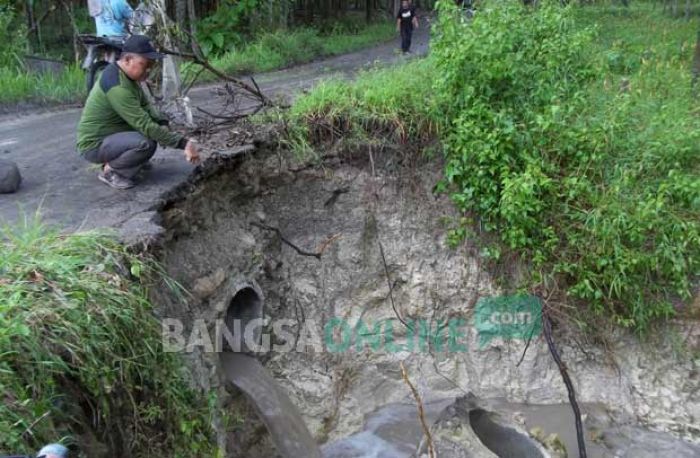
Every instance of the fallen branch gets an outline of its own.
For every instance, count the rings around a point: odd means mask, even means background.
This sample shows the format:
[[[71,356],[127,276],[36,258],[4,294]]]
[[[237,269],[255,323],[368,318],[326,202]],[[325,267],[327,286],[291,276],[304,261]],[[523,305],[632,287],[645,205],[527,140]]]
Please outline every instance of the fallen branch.
[[[204,56],[197,42],[190,32],[185,31],[191,42],[192,53],[187,53],[166,49],[161,49],[162,53],[176,56],[191,60],[195,64],[199,65],[221,79],[231,83],[244,90],[252,94],[262,102],[264,106],[271,107],[275,104],[262,93],[256,82],[251,78],[253,82],[252,86],[239,79],[232,77],[212,66],[208,60]]]
[[[544,333],[550,352],[559,369],[561,375],[566,386],[570,403],[574,413],[579,453],[579,458],[587,458],[581,414],[576,398],[574,388],[570,378],[565,364],[563,363],[554,343],[552,335],[551,322],[546,310],[543,306],[542,317]]]
[[[256,222],[250,222],[251,225],[265,230],[275,232],[278,236],[282,242],[286,244],[295,250],[299,255],[310,257],[314,257],[320,260],[323,253],[330,243],[340,238],[340,234],[336,234],[321,244],[320,250],[314,253],[306,251],[300,248],[285,237],[284,236],[279,228],[274,227],[266,225],[262,223]]]
[[[419,420],[420,420],[423,431],[426,437],[429,458],[435,458],[436,456],[433,442],[429,427],[426,422],[424,409],[422,401],[418,392],[411,382],[409,378],[403,362],[400,362],[400,366],[403,379],[410,389],[417,404]]]

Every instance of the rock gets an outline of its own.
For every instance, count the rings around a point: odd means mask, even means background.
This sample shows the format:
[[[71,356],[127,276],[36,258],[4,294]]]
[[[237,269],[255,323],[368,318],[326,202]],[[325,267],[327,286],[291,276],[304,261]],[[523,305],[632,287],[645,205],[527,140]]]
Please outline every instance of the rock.
[[[193,292],[199,299],[205,299],[213,294],[216,290],[224,281],[226,277],[225,271],[220,268],[210,275],[199,278],[194,283]]]
[[[17,166],[14,162],[0,158],[0,193],[13,193],[19,189],[22,180],[21,175]]]

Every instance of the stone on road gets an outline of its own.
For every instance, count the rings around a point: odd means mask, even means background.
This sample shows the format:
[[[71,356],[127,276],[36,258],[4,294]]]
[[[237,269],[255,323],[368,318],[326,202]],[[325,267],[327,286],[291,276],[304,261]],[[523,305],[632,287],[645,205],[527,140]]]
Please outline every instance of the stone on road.
[[[14,193],[18,190],[22,180],[18,166],[14,162],[0,158],[0,194]]]

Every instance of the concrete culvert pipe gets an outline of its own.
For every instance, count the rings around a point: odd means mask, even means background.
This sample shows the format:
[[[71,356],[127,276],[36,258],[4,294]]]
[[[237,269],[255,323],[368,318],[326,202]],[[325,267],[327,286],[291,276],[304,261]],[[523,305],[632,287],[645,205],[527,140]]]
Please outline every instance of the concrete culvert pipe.
[[[243,352],[251,352],[259,345],[262,331],[263,307],[262,295],[252,286],[247,286],[238,290],[231,299],[228,306],[225,317],[225,322],[226,328],[222,334],[223,343],[222,347],[224,351]]]

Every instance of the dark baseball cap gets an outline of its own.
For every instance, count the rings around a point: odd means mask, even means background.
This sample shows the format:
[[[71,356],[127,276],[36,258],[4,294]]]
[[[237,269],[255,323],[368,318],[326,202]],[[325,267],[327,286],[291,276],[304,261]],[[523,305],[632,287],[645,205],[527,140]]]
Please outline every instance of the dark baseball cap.
[[[132,53],[141,55],[149,59],[156,60],[163,59],[165,55],[156,51],[151,42],[149,37],[142,35],[133,35],[127,39],[122,47],[122,53]]]

